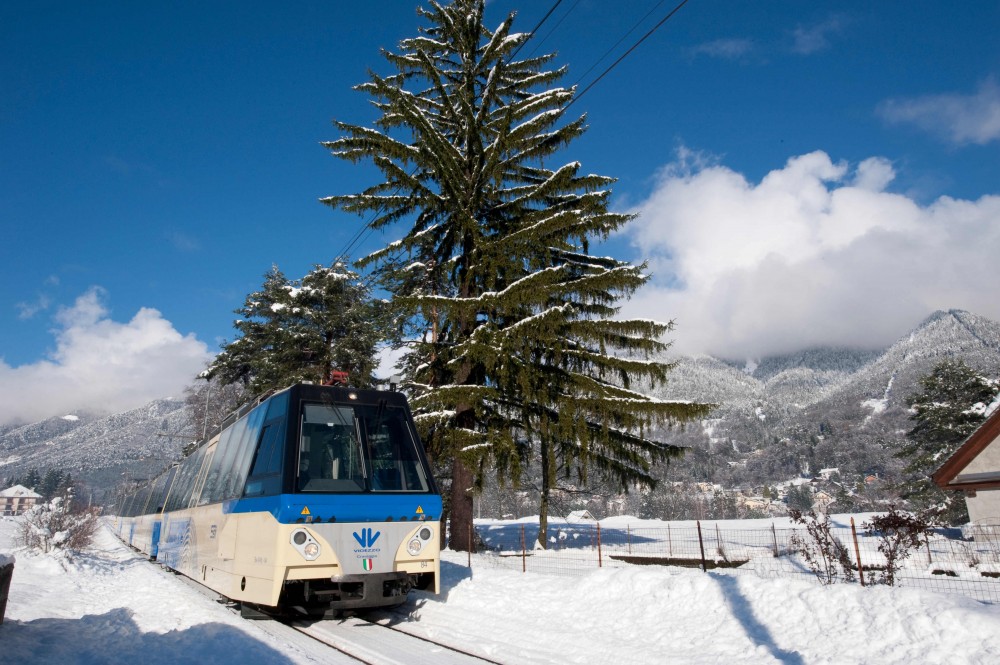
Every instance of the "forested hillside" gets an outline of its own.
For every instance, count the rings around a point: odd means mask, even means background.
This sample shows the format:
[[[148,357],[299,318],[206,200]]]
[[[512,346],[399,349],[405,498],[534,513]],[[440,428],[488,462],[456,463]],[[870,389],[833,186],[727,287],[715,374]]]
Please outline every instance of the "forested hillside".
[[[823,469],[836,468],[835,483],[826,488],[832,493],[840,492],[841,507],[874,507],[890,496],[903,464],[895,455],[912,424],[907,400],[935,364],[945,358],[959,358],[989,378],[1000,378],[1000,323],[963,311],[936,312],[886,350],[821,349],[748,361],[706,357],[673,359],[678,363],[658,397],[718,403],[718,408],[706,419],[659,433],[666,441],[690,447],[684,458],[654,470],[661,482],[656,490],[623,495],[592,483],[585,485],[575,477],[561,477],[555,503],[557,514],[583,507],[602,514],[625,511],[646,516],[674,517],[701,506],[707,512],[733,509],[732,490],[760,497],[797,478],[814,477]],[[5,480],[35,468],[43,473],[51,467],[69,471],[101,497],[125,479],[147,477],[178,458],[186,439],[188,433],[188,412],[181,400],[158,400],[132,411],[109,416],[81,412],[0,431],[0,479]],[[519,488],[501,488],[489,477],[479,505],[483,515],[522,514],[536,505],[536,486],[528,481]]]

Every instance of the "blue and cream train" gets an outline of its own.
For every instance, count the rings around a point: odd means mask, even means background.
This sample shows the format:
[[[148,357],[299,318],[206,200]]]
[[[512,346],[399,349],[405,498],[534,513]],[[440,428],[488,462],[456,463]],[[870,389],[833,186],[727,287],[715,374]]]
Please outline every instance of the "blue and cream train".
[[[401,604],[412,588],[439,591],[441,502],[404,396],[394,392],[299,384],[241,408],[180,463],[121,499],[114,527],[123,541],[176,571],[241,604],[246,614],[296,609],[314,614]]]

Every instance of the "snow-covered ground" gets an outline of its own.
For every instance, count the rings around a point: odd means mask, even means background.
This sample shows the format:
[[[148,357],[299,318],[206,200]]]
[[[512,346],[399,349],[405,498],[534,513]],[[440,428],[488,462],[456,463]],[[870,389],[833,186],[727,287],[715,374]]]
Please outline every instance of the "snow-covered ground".
[[[815,582],[658,567],[603,569],[572,576],[502,570],[474,563],[470,572],[464,555],[445,553],[442,596],[414,594],[408,606],[411,619],[406,629],[506,663],[1000,663],[1000,607],[957,596],[917,590],[849,585],[819,586]],[[0,517],[0,555],[17,556],[5,621],[0,627],[0,664],[25,665],[36,663],[240,663],[266,664],[337,662],[341,657],[331,653],[328,658],[275,637],[258,622],[246,621],[129,551],[102,528],[92,550],[75,556],[30,554],[13,547],[17,521]]]

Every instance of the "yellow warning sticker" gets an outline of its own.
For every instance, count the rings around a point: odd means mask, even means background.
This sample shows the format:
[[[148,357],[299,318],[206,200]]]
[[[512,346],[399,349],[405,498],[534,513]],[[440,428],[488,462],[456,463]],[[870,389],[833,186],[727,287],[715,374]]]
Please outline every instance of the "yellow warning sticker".
[[[304,507],[300,514],[303,515],[311,515],[311,513],[308,507]]]
[[[416,514],[423,514],[424,511],[423,510],[421,506],[418,506],[416,510]]]

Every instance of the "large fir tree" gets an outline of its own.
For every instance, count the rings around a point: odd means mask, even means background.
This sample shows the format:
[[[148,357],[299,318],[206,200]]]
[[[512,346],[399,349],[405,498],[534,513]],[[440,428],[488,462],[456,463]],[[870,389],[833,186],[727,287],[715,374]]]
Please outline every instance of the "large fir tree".
[[[968,437],[977,429],[987,416],[986,409],[996,398],[1000,389],[997,382],[982,376],[960,359],[947,359],[935,365],[930,373],[920,380],[921,391],[910,396],[908,401],[913,411],[912,419],[916,425],[906,434],[906,442],[897,455],[908,463],[903,472],[908,476],[900,487],[902,496],[934,520],[950,524],[960,524],[969,520],[965,502],[958,493],[941,490],[929,478],[958,447]]]
[[[217,378],[223,385],[241,381],[254,394],[282,388],[293,383],[306,380],[321,383],[329,379],[333,371],[347,372],[350,385],[365,387],[372,385],[378,346],[388,335],[388,324],[382,302],[372,298],[370,286],[341,263],[336,262],[328,267],[318,265],[300,280],[290,281],[275,265],[266,275],[261,289],[248,295],[243,307],[235,311],[242,317],[233,324],[242,335],[225,345],[205,374],[205,378]]]
[[[428,449],[438,462],[451,464],[450,505],[452,547],[465,550],[471,546],[472,486],[491,465],[516,481],[525,457],[532,454],[543,467],[543,543],[547,493],[555,482],[555,467],[574,468],[584,483],[590,466],[625,487],[635,483],[653,484],[649,464],[680,454],[681,449],[645,437],[650,424],[690,419],[708,411],[705,405],[659,402],[629,388],[635,378],[661,382],[670,368],[646,357],[664,350],[668,323],[612,320],[617,302],[644,283],[643,266],[589,255],[590,242],[605,238],[632,218],[608,211],[611,178],[583,173],[578,162],[549,168],[553,155],[583,133],[585,118],[563,119],[575,90],[555,86],[565,69],[547,69],[553,55],[514,59],[529,35],[512,33],[513,13],[491,31],[483,24],[484,0],[458,0],[446,6],[435,2],[417,12],[427,22],[417,37],[401,42],[398,52],[383,52],[395,72],[387,76],[374,75],[356,88],[372,97],[380,116],[372,127],[336,122],[343,137],[325,144],[336,156],[353,161],[371,159],[385,179],[358,194],[326,197],[327,204],[368,217],[375,230],[403,223],[403,238],[358,262],[371,267],[418,332],[405,370],[414,392],[412,403]]]

